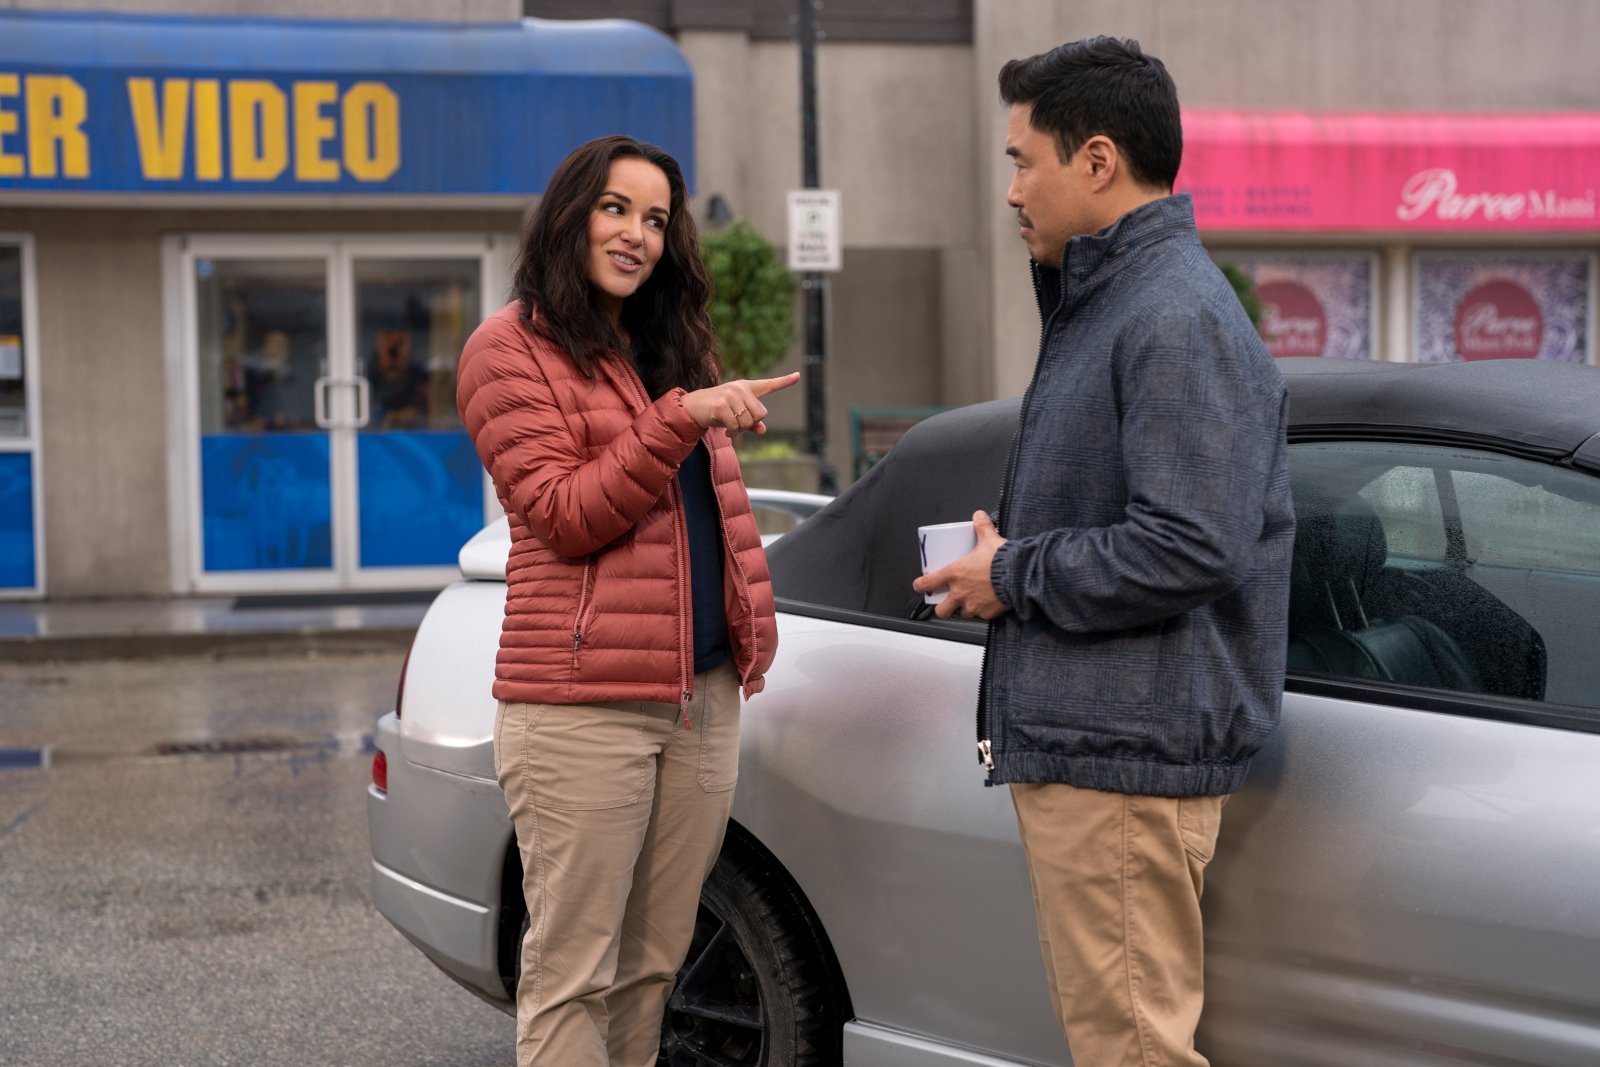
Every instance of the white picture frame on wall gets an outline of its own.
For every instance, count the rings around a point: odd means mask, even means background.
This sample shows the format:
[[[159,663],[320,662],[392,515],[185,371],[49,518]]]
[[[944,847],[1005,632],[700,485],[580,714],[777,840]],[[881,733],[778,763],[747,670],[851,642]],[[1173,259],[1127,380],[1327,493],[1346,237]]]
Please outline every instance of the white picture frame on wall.
[[[1493,358],[1537,358],[1596,365],[1596,255],[1579,249],[1416,250],[1411,257],[1411,344],[1415,362],[1434,363]]]
[[[1378,326],[1379,256],[1374,250],[1314,250],[1291,248],[1228,248],[1211,250],[1213,261],[1234,263],[1251,275],[1264,304],[1261,331],[1273,356],[1313,356],[1362,360],[1380,359]]]

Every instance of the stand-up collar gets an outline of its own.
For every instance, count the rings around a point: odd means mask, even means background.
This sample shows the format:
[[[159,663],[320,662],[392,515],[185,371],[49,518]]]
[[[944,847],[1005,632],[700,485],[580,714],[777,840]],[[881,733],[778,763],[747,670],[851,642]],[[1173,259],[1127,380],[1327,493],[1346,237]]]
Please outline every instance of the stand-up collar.
[[[1174,237],[1187,236],[1197,241],[1191,195],[1183,193],[1163,197],[1133,209],[1099,232],[1070,238],[1064,248],[1061,269],[1046,267],[1034,261],[1032,265],[1043,318],[1047,320],[1057,304],[1068,306],[1115,274],[1132,258],[1129,254]]]

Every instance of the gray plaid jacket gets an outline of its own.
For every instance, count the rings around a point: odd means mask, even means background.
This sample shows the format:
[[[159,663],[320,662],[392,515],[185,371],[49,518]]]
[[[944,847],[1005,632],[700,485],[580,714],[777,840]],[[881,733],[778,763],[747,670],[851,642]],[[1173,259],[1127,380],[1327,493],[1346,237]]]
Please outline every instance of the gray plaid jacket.
[[[1008,540],[994,558],[990,576],[999,597],[1011,610],[990,625],[980,694],[979,742],[990,741],[991,782],[1057,782],[1115,792],[1172,797],[1232,793],[1279,717],[1284,676],[1289,576],[1294,526],[1286,443],[1287,387],[1233,291],[1198,241],[1189,196],[1179,194],[1141,206],[1099,234],[1071,239],[1060,271],[1034,266],[1043,330],[1038,362],[1022,406],[999,509],[999,530]]]

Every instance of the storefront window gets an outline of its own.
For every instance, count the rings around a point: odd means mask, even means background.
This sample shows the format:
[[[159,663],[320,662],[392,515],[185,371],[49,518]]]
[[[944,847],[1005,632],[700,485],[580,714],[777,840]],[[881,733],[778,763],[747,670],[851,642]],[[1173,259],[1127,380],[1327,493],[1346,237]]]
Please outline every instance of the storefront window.
[[[1260,328],[1270,353],[1275,356],[1322,356],[1351,359],[1373,359],[1375,258],[1367,253],[1278,252],[1213,252],[1217,262],[1233,262],[1253,277],[1264,308]]]
[[[482,526],[484,491],[481,463],[458,417],[455,396],[457,363],[467,338],[481,316],[480,259],[358,258],[352,264],[356,302],[356,360],[367,401],[358,423],[359,562],[363,568],[436,565],[453,559],[460,546]]]
[[[456,370],[461,351],[484,313],[486,246],[478,241],[300,239],[260,242],[260,255],[245,238],[192,239],[185,268],[193,288],[193,376],[197,430],[198,576],[275,583],[272,572],[301,571],[283,579],[318,587],[381,580],[433,581],[486,521],[487,485],[480,460],[456,412]]]
[[[316,425],[316,383],[326,372],[326,315],[325,268],[321,260],[200,260],[196,263],[201,389],[202,433],[236,432],[255,433],[313,429]]]
[[[38,590],[38,555],[36,549],[37,481],[36,476],[36,428],[30,425],[27,396],[29,362],[32,355],[25,346],[27,333],[25,287],[28,283],[22,243],[0,241],[0,595],[31,595]]]
[[[329,438],[325,430],[332,391],[328,385],[326,268],[322,260],[202,259],[195,260],[204,560],[208,572],[330,568],[332,564],[332,499]]]
[[[370,390],[369,429],[460,429],[455,399],[455,372],[463,345],[480,318],[479,276],[482,268],[478,260],[362,259],[354,261],[358,321],[357,354]]]
[[[0,438],[18,438],[28,436],[28,426],[25,395],[25,362],[23,320],[23,279],[22,252],[19,246],[0,244]]]
[[[1585,363],[1593,362],[1592,309],[1590,305],[1593,265],[1588,254],[1485,254],[1434,252],[1414,256],[1415,296],[1415,349],[1417,362],[1434,363],[1497,358],[1533,358]]]

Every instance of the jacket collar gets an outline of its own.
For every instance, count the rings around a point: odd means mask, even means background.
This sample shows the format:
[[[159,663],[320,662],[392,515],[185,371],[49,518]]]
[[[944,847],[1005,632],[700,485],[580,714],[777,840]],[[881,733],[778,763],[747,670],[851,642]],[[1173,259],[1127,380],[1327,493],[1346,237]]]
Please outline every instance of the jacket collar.
[[[1044,267],[1035,261],[1031,263],[1042,318],[1045,322],[1058,306],[1070,307],[1103,284],[1136,258],[1130,254],[1172,238],[1187,236],[1197,241],[1191,196],[1185,193],[1162,197],[1133,209],[1099,232],[1070,238],[1064,248],[1061,268]]]

